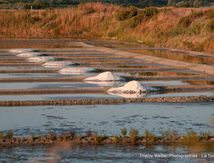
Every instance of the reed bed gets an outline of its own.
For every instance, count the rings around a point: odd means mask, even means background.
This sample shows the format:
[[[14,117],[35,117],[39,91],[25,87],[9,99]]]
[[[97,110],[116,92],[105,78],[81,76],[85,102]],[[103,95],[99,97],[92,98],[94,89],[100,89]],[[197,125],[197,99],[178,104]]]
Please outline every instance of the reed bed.
[[[4,132],[0,132],[0,147],[6,147],[28,145],[49,145],[54,144],[67,143],[71,145],[78,145],[82,144],[89,145],[102,145],[109,144],[129,146],[132,145],[134,146],[139,145],[143,145],[149,147],[156,145],[166,145],[176,147],[181,147],[179,146],[188,147],[195,147],[199,146],[203,147],[205,145],[212,146],[213,148],[214,142],[214,136],[208,132],[199,134],[193,131],[189,131],[184,134],[179,134],[173,130],[163,131],[161,136],[154,135],[153,133],[148,130],[144,130],[144,134],[140,135],[138,130],[132,127],[128,133],[127,128],[121,128],[121,134],[109,136],[97,134],[96,132],[88,131],[82,134],[71,131],[67,131],[59,134],[49,131],[47,135],[42,135],[20,136],[15,136],[13,131]]]

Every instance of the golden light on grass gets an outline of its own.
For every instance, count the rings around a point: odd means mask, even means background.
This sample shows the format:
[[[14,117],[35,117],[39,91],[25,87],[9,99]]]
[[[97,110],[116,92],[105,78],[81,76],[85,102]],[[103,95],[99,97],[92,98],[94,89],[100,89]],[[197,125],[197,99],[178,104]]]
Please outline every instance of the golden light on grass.
[[[122,20],[118,20],[116,15],[124,9],[121,7],[99,3],[86,3],[73,8],[38,10],[33,11],[25,10],[14,11],[12,10],[4,10],[0,11],[0,37],[3,38],[49,38],[75,38],[98,39],[116,39],[128,41],[140,42],[150,46],[157,46],[177,48],[208,52],[212,53],[214,50],[213,23],[212,19],[214,11],[213,9],[204,9],[172,8],[158,8],[159,12],[145,19],[145,13],[150,13],[149,9],[145,9],[145,11],[139,10],[137,13]],[[180,26],[179,22],[183,20],[190,22],[185,26]]]

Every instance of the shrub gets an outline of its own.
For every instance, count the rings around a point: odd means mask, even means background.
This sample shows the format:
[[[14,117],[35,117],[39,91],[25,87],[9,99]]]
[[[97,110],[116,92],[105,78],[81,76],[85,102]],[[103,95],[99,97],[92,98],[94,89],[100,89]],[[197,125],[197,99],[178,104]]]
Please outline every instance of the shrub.
[[[117,20],[121,21],[132,18],[133,17],[137,15],[138,13],[137,9],[133,7],[131,7],[127,9],[123,9],[118,12],[116,16]]]
[[[122,136],[125,137],[127,134],[127,129],[126,128],[122,128],[121,131]]]
[[[129,133],[129,137],[132,144],[136,144],[137,142],[138,135],[138,131],[139,130],[132,128]]]
[[[55,133],[51,131],[49,131],[47,136],[48,138],[49,139],[53,141],[56,140],[57,137]]]
[[[12,132],[11,130],[7,132],[5,136],[6,138],[11,139],[15,136],[14,135],[13,130]]]
[[[95,133],[94,132],[93,139],[94,144],[101,144],[103,139],[103,137],[98,135],[99,134]]]
[[[150,8],[145,8],[142,13],[144,17],[149,18],[150,18],[158,14],[159,12],[157,8],[149,7]]]
[[[135,28],[137,26],[143,21],[149,20],[149,19],[158,14],[158,10],[155,8],[148,8],[144,9],[144,10],[140,12],[139,11],[137,15],[133,17],[129,20],[128,25],[130,28]]]
[[[195,19],[202,17],[204,14],[204,13],[200,11],[198,12],[194,12],[191,14],[187,16],[181,18],[178,23],[178,26],[186,28],[187,27],[189,27],[194,20]]]
[[[44,9],[49,7],[49,4],[47,2],[39,0],[34,0],[34,2],[32,4],[33,9]]]
[[[113,144],[117,144],[119,140],[120,139],[116,136],[113,136],[112,138],[112,142]]]
[[[182,143],[188,145],[193,145],[197,143],[199,143],[200,139],[199,135],[195,132],[193,131],[188,131],[190,132],[186,132],[188,133],[184,135],[182,139]]]
[[[140,24],[143,20],[142,16],[138,15],[139,16],[134,17],[131,19],[129,21],[127,25],[129,26],[127,27],[134,28]]]
[[[209,18],[214,18],[214,10],[207,10],[205,13],[205,15]]]
[[[195,34],[199,34],[201,30],[201,25],[198,23],[194,23],[192,26],[192,32]]]
[[[86,133],[87,138],[88,137],[91,137],[92,135],[92,131],[88,130]]]
[[[83,14],[86,15],[88,15],[96,12],[96,10],[92,8],[87,8],[85,9]]]
[[[190,26],[192,22],[191,17],[189,16],[185,16],[187,17],[183,17],[179,20],[178,25],[180,27],[181,27],[185,28]]]
[[[39,16],[32,16],[31,19],[31,23],[35,24],[36,23],[42,20]]]
[[[194,12],[189,16],[193,18],[198,18],[203,16],[204,14],[204,12],[200,11],[198,12]]]
[[[173,130],[174,131],[169,130],[167,131],[162,132],[162,136],[163,140],[167,142],[168,144],[168,142],[173,143],[171,142],[176,142],[178,138],[178,133],[177,132]]]
[[[213,32],[214,30],[214,19],[212,19],[207,25],[206,27],[209,32]]]
[[[147,144],[154,144],[156,139],[155,135],[153,134],[147,130],[145,130],[144,133],[144,137],[146,141]]]

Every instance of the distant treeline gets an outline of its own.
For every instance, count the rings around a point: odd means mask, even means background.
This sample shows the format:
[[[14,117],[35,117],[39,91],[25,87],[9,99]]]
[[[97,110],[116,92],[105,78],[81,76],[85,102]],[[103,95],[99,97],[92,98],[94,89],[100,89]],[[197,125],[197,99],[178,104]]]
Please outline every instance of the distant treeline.
[[[197,7],[206,6],[213,2],[214,2],[214,0],[9,0],[0,0],[0,4],[8,4],[8,6],[13,7],[29,9],[32,8],[36,9],[40,9],[54,7],[64,7],[72,5],[77,5],[81,3],[90,2],[99,2],[110,3],[125,6],[131,6],[129,5],[140,7],[142,8],[152,6],[168,6],[187,7]]]

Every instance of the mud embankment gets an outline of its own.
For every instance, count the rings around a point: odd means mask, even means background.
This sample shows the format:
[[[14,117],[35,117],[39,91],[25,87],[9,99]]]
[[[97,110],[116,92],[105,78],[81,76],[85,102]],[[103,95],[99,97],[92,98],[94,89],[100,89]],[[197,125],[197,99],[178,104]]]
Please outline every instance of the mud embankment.
[[[67,105],[102,105],[119,104],[138,103],[185,103],[192,103],[199,102],[197,103],[204,102],[214,102],[214,96],[188,96],[184,97],[167,97],[147,98],[140,98],[134,99],[126,98],[105,98],[107,99],[102,98],[80,99],[64,99],[48,100],[28,101],[0,101],[0,106],[9,106],[7,107],[14,106],[39,106],[56,105],[60,106]]]

